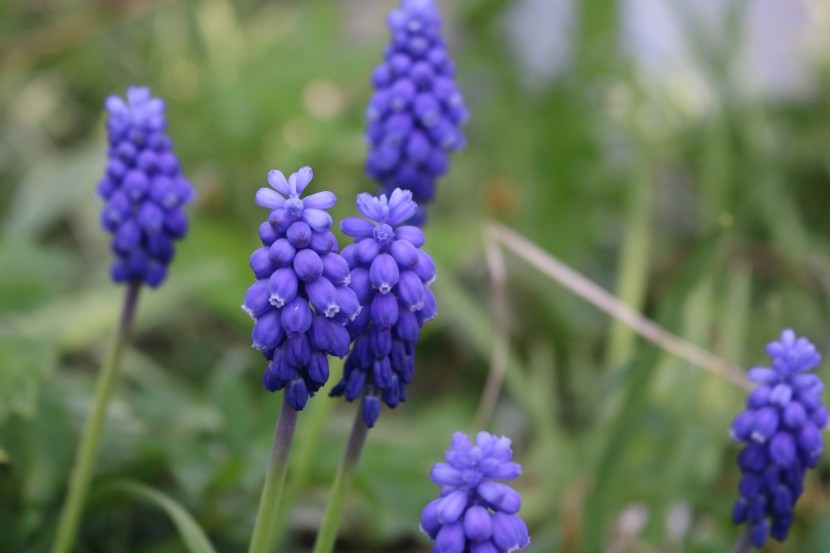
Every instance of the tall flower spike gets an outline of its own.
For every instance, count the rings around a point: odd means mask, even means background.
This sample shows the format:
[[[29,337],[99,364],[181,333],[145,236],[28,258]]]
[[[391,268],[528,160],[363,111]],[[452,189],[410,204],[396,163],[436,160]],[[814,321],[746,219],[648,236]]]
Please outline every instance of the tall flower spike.
[[[253,347],[261,351],[269,362],[262,382],[269,391],[286,390],[286,401],[296,410],[302,410],[310,397],[326,383],[329,375],[328,354],[344,357],[348,352],[351,337],[343,325],[357,316],[361,308],[355,293],[348,287],[349,277],[348,263],[338,253],[337,239],[330,231],[332,219],[326,210],[336,204],[336,196],[331,192],[325,191],[299,198],[313,177],[311,167],[303,167],[287,179],[279,170],[269,172],[268,181],[272,188],[260,188],[256,194],[256,203],[271,210],[268,219],[258,227],[262,246],[252,253],[249,263],[257,280],[247,290],[242,307],[255,322],[252,334]]]
[[[375,91],[366,110],[368,153],[366,167],[367,174],[381,185],[383,193],[389,195],[397,188],[412,190],[414,200],[423,206],[434,198],[436,180],[448,170],[448,152],[461,149],[466,142],[460,127],[469,118],[466,106],[454,81],[455,66],[448,54],[440,31],[441,17],[433,0],[402,0],[401,9],[392,11],[387,20],[393,38],[384,55],[385,61],[375,68],[371,78]],[[420,209],[411,223],[420,225],[425,217]]]
[[[458,432],[453,435],[451,448],[445,454],[446,462],[434,465],[430,474],[431,481],[442,487],[439,498],[426,505],[421,516],[421,529],[435,542],[431,553],[505,553],[525,549],[530,543],[527,526],[517,514],[521,505],[521,496],[508,485],[495,482],[495,480],[513,480],[521,474],[521,465],[511,461],[512,454],[509,438],[494,436],[486,432],[479,432],[474,446],[465,434]]]
[[[749,379],[761,385],[749,394],[746,410],[737,415],[731,426],[731,434],[734,439],[745,444],[738,457],[738,463],[743,474],[739,486],[739,496],[733,508],[733,519],[736,524],[748,523],[750,540],[758,548],[765,543],[768,535],[782,541],[786,538],[793,519],[793,508],[801,493],[806,469],[816,466],[823,450],[823,439],[820,432],[828,423],[828,412],[820,398],[824,387],[818,376],[810,372],[820,363],[821,357],[811,342],[788,329],[782,332],[779,340],[767,344],[766,351],[772,360],[771,367],[757,367],[749,370]]]
[[[182,174],[178,160],[172,152],[172,142],[166,135],[165,103],[161,99],[152,97],[147,87],[130,87],[125,100],[117,96],[110,96],[104,104],[110,115],[107,123],[109,144],[108,161],[104,176],[99,182],[98,193],[106,203],[101,219],[103,227],[113,234],[112,248],[117,257],[111,268],[112,277],[116,282],[142,281],[153,287],[158,286],[166,278],[167,266],[174,256],[174,241],[184,237],[188,229],[188,220],[182,208],[194,198],[194,192],[189,182]]]
[[[332,389],[331,396],[343,395],[349,402],[366,394],[363,416],[367,425],[372,428],[380,413],[380,399],[392,409],[405,399],[406,386],[413,378],[415,350],[421,326],[436,315],[435,299],[428,287],[435,278],[435,265],[427,253],[419,249],[424,244],[424,235],[417,226],[402,225],[416,213],[417,207],[410,192],[396,189],[388,199],[384,194],[377,197],[364,193],[357,197],[357,210],[368,219],[349,217],[342,221],[341,228],[345,234],[354,238],[355,243],[345,247],[342,253],[350,268],[350,288],[365,308],[347,327],[353,341],[353,346],[345,363],[343,379]]]

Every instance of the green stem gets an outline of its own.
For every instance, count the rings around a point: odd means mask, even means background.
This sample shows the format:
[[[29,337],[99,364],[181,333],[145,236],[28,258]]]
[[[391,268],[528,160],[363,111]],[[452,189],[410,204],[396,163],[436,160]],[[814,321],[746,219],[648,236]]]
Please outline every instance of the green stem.
[[[626,221],[626,233],[622,250],[616,294],[619,299],[636,310],[640,312],[644,299],[647,281],[649,250],[651,246],[651,215],[654,198],[654,181],[645,155],[641,150],[637,162],[636,177],[631,186]],[[627,360],[633,353],[636,335],[629,327],[615,319],[611,325],[608,348],[606,354],[606,366],[612,368]]]
[[[279,502],[284,485],[297,417],[297,411],[288,404],[283,393],[283,400],[275,432],[270,461],[262,492],[256,521],[248,553],[267,553],[272,545]]]
[[[110,399],[121,358],[130,334],[141,283],[140,281],[131,281],[127,287],[115,341],[102,367],[97,380],[92,412],[86,422],[72,472],[68,492],[59,521],[57,535],[51,553],[69,553],[74,544],[90,483],[95,461],[99,447],[102,431],[106,416],[107,406]]]
[[[732,550],[732,553],[749,553],[751,550],[750,533],[749,526],[746,526],[739,537],[737,542]]]
[[[300,495],[308,482],[311,470],[314,466],[325,431],[325,426],[337,401],[316,401],[306,409],[310,411],[304,417],[303,439],[298,442],[292,455],[291,470],[292,477],[286,481],[283,491],[283,499],[278,506],[274,523],[274,543],[279,545],[287,529],[286,520],[290,512],[291,506],[295,505]],[[326,397],[333,384],[342,379],[344,359],[332,358],[330,362],[331,373],[327,385],[318,392],[319,397]]]
[[[345,497],[352,484],[361,452],[367,436],[368,428],[362,417],[362,401],[360,406],[357,410],[344,455],[335,478],[325,511],[319,532],[314,545],[313,553],[332,553],[335,543]]]

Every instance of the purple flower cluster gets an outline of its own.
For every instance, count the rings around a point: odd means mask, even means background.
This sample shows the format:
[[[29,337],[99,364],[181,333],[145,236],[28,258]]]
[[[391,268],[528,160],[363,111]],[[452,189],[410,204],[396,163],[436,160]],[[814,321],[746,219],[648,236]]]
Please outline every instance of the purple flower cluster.
[[[130,87],[127,92],[127,102],[117,96],[110,96],[104,104],[110,115],[107,124],[109,139],[108,161],[105,174],[98,184],[98,193],[106,202],[101,219],[103,227],[113,234],[112,248],[117,257],[111,268],[112,277],[116,282],[142,281],[153,287],[157,286],[165,279],[168,265],[174,255],[174,240],[183,238],[188,231],[188,221],[182,207],[194,198],[193,188],[181,173],[179,162],[171,150],[172,142],[166,135],[165,105],[162,99],[152,97],[149,89],[144,87]]]
[[[778,540],[785,540],[793,520],[794,505],[802,492],[804,475],[807,468],[815,467],[823,450],[823,439],[820,432],[828,423],[828,412],[821,400],[823,385],[818,376],[808,372],[819,364],[822,359],[813,344],[805,338],[797,338],[793,330],[783,330],[779,340],[767,344],[766,351],[773,361],[770,367],[757,367],[750,370],[749,379],[760,384],[749,396],[746,410],[737,415],[730,428],[733,438],[745,444],[738,457],[738,463],[743,473],[739,486],[740,496],[734,505],[733,518],[735,523],[749,524],[751,542],[756,546],[761,547],[769,535]]]
[[[268,175],[268,182],[274,189],[260,188],[256,194],[256,203],[271,210],[269,217],[258,229],[263,246],[252,253],[249,262],[257,281],[248,288],[242,308],[255,320],[252,336],[253,347],[261,351],[269,362],[262,382],[269,391],[286,389],[286,402],[296,410],[302,410],[310,397],[327,382],[329,374],[328,355],[345,356],[349,351],[350,337],[344,325],[362,311],[357,296],[349,287],[350,271],[348,263],[338,253],[337,240],[331,232],[332,219],[326,210],[336,204],[336,196],[325,190],[300,199],[301,195],[314,176],[310,167],[304,167],[286,179],[281,171],[273,170]]]
[[[445,452],[446,463],[435,464],[430,475],[432,481],[442,487],[440,497],[426,505],[421,516],[421,529],[435,542],[431,553],[505,553],[523,549],[529,545],[528,528],[517,514],[521,505],[521,496],[508,485],[493,480],[513,480],[521,474],[521,465],[511,461],[512,455],[509,438],[497,437],[485,432],[478,433],[474,446],[464,433],[457,432],[453,436],[451,448]]]
[[[368,150],[366,169],[369,176],[381,184],[384,193],[388,195],[397,187],[412,191],[414,200],[422,204],[434,198],[436,180],[448,170],[448,152],[463,148],[465,141],[461,126],[469,118],[466,106],[454,81],[455,67],[448,54],[440,32],[441,17],[433,0],[403,0],[401,9],[392,11],[387,19],[393,38],[384,55],[385,60],[372,73],[372,83],[375,91],[366,110]],[[419,212],[414,221],[423,221],[423,213]]]
[[[347,327],[354,344],[344,366],[344,377],[331,391],[332,396],[344,395],[349,402],[365,394],[363,417],[369,427],[373,426],[380,413],[380,399],[393,409],[406,398],[406,386],[413,378],[415,349],[421,326],[436,315],[435,299],[429,288],[435,277],[435,268],[431,257],[419,248],[424,244],[424,234],[417,226],[401,225],[415,214],[417,207],[410,192],[396,189],[388,199],[384,194],[377,197],[364,193],[357,197],[357,210],[369,220],[356,217],[345,218],[341,224],[342,231],[355,239],[355,243],[345,247],[342,253],[350,268],[351,281],[349,285],[365,308]]]

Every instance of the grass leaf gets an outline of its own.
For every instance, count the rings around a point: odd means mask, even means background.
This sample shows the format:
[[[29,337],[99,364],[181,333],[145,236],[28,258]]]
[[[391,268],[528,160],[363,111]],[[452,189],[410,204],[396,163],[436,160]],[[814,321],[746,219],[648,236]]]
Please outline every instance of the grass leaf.
[[[190,553],[216,553],[209,540],[203,530],[189,512],[178,502],[166,494],[154,488],[138,482],[124,479],[108,483],[105,487],[99,490],[100,493],[120,493],[153,504],[167,514],[171,520]]]

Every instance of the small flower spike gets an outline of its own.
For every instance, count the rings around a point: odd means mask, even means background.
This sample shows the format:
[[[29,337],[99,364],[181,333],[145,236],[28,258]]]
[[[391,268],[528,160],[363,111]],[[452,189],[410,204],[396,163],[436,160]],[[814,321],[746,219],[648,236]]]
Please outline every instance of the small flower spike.
[[[188,229],[188,220],[182,208],[194,198],[194,191],[182,173],[177,157],[172,152],[172,141],[166,135],[165,103],[161,99],[152,97],[149,89],[144,87],[130,87],[127,92],[127,100],[111,95],[104,104],[110,116],[107,122],[109,144],[108,159],[104,177],[98,183],[98,194],[106,202],[101,219],[103,227],[113,234],[112,248],[116,256],[111,268],[112,277],[116,282],[141,281],[154,288],[165,280],[168,265],[174,256],[174,241],[184,237]]]
[[[337,239],[330,231],[332,219],[326,210],[336,205],[336,197],[332,192],[324,191],[299,198],[313,177],[311,167],[303,167],[287,179],[279,170],[269,172],[268,181],[272,188],[260,188],[256,194],[256,204],[271,210],[268,219],[258,227],[262,246],[251,254],[250,261],[256,280],[248,289],[242,307],[255,322],[252,334],[252,346],[261,351],[269,361],[262,383],[271,392],[286,388],[286,401],[296,410],[302,410],[310,397],[325,384],[329,376],[328,354],[344,357],[349,351],[350,337],[343,325],[357,316],[361,308],[355,293],[348,287],[350,276],[348,264],[338,253]]]
[[[737,415],[731,426],[731,434],[734,439],[745,444],[738,457],[738,463],[743,474],[739,486],[740,496],[734,505],[733,519],[736,524],[748,523],[751,543],[757,547],[764,545],[768,535],[780,541],[785,540],[793,520],[794,505],[801,494],[806,469],[816,466],[823,450],[823,439],[820,432],[828,423],[828,412],[821,399],[823,384],[817,375],[811,372],[821,361],[821,357],[811,342],[788,329],[782,332],[780,339],[767,345],[766,352],[772,359],[771,367],[757,367],[750,370],[748,379],[761,384],[749,394],[746,410]]]
[[[465,141],[461,126],[468,118],[467,108],[454,81],[455,65],[449,56],[440,31],[441,17],[433,0],[403,0],[401,8],[390,13],[387,21],[393,38],[385,52],[384,61],[374,70],[371,80],[375,91],[366,110],[368,153],[366,164],[367,174],[381,185],[383,193],[390,195],[396,188],[409,189],[413,194],[413,199],[423,206],[434,198],[436,180],[448,170],[448,153],[463,148]],[[420,210],[411,223],[416,224],[423,222],[424,214]]]
[[[513,480],[521,474],[521,465],[511,461],[512,453],[509,438],[494,436],[486,432],[479,432],[474,446],[465,434],[458,432],[453,435],[451,447],[445,454],[446,462],[434,465],[430,474],[431,481],[442,487],[439,498],[426,505],[421,516],[421,530],[435,542],[431,553],[506,553],[525,549],[530,543],[527,526],[517,514],[521,505],[521,496],[508,485],[495,482],[495,480]]]
[[[355,243],[345,247],[342,253],[350,270],[350,286],[364,310],[346,326],[354,343],[344,366],[344,377],[331,391],[332,396],[345,396],[346,400],[352,401],[366,394],[363,410],[364,420],[369,427],[373,426],[381,412],[378,397],[392,409],[405,399],[405,387],[413,378],[415,350],[421,326],[436,316],[435,299],[429,288],[435,277],[435,268],[431,257],[419,248],[424,244],[424,235],[417,226],[402,225],[416,213],[417,207],[410,192],[396,189],[388,199],[384,194],[376,198],[365,192],[357,197],[357,210],[368,219],[350,217],[342,220],[341,231],[355,239]]]

